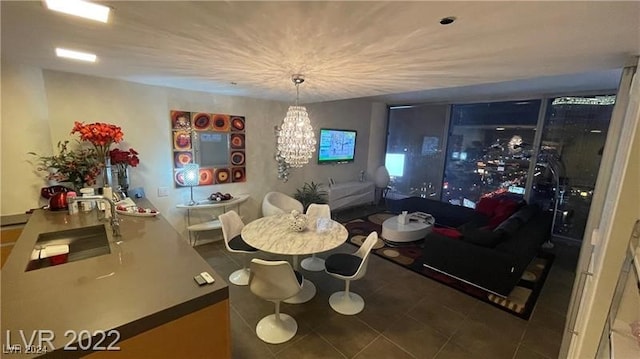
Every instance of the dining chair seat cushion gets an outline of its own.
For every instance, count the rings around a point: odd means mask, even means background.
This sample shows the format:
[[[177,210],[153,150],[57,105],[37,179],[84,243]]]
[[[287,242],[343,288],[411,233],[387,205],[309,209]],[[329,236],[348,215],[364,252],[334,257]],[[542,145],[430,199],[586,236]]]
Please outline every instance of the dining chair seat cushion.
[[[302,285],[304,278],[302,274],[298,271],[294,270],[294,273],[299,284],[300,285]]]
[[[357,271],[363,259],[353,254],[337,253],[329,256],[325,261],[325,267],[327,272],[333,273],[345,276],[353,276]]]
[[[246,243],[241,236],[242,235],[238,235],[234,237],[228,242],[229,247],[234,250],[252,252],[257,251],[259,250],[255,248]]]

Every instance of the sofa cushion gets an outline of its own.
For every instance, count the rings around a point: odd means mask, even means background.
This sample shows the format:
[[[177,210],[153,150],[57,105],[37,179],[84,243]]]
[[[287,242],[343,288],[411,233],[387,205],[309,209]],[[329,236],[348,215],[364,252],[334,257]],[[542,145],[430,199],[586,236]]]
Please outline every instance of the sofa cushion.
[[[462,233],[457,229],[453,228],[435,227],[431,229],[433,233],[435,233],[451,238],[458,239],[462,237]]]
[[[462,234],[462,240],[466,242],[474,244],[485,247],[493,248],[501,242],[503,238],[503,232],[499,232],[485,229],[466,229]]]
[[[515,217],[510,217],[498,225],[492,232],[501,233],[503,235],[511,237],[521,228],[524,223],[519,218]]]
[[[534,215],[538,213],[540,209],[538,205],[536,204],[529,204],[531,205],[526,205],[521,208],[513,214],[510,218],[518,218],[524,223],[528,222]]]
[[[466,230],[471,230],[480,228],[485,226],[488,224],[489,218],[483,215],[477,215],[479,216],[474,216],[472,219],[465,223],[457,227],[458,231],[463,232]]]

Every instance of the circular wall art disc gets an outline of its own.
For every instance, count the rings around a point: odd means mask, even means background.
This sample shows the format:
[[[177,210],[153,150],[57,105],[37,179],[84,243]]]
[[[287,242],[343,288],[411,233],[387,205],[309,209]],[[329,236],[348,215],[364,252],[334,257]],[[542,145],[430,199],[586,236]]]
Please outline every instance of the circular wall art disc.
[[[233,166],[239,166],[244,165],[245,161],[245,156],[244,152],[240,151],[233,151],[231,154],[231,162]]]
[[[231,143],[231,148],[236,149],[244,149],[245,145],[245,138],[243,134],[232,134],[231,136],[230,145]]]
[[[213,130],[219,132],[228,132],[230,129],[230,118],[228,115],[214,114],[212,119],[213,123]]]
[[[199,185],[210,185],[214,183],[214,172],[212,168],[203,168],[205,169],[200,169],[199,174],[200,178],[199,181]]]
[[[244,167],[240,167],[238,168],[232,168],[232,181],[235,182],[245,182],[246,180],[246,174],[245,169]]]
[[[244,131],[245,127],[245,118],[241,116],[232,116],[231,119],[231,130],[234,131]]]
[[[190,126],[190,113],[191,112],[171,110],[170,115],[172,123],[172,127],[174,130],[177,129],[188,129]]]
[[[174,175],[174,178],[176,183],[181,186],[184,186],[184,176],[182,170],[178,170]]]
[[[185,164],[192,163],[192,156],[191,152],[186,152],[180,151],[182,152],[176,152],[174,155],[174,167],[176,168],[180,168],[184,166]]]
[[[187,150],[191,149],[191,137],[189,132],[185,131],[174,131],[174,148],[176,149],[183,150]]]
[[[196,130],[207,130],[211,125],[211,118],[210,114],[204,113],[196,113],[193,117],[193,125]]]
[[[216,183],[220,184],[223,183],[229,183],[230,181],[230,173],[229,169],[223,168],[225,169],[217,169],[215,173]]]

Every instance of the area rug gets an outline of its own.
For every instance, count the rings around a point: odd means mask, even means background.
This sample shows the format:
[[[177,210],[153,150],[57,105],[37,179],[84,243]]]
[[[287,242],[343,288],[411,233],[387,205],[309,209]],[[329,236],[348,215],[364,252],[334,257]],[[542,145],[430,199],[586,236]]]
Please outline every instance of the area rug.
[[[419,259],[422,253],[421,241],[400,245],[391,245],[379,238],[372,250],[372,253],[427,277],[447,285],[473,297],[488,303],[525,320],[529,319],[552,264],[554,256],[550,253],[542,252],[532,261],[524,272],[519,282],[506,299],[500,297],[440,272],[424,267]],[[376,231],[380,236],[382,229],[382,222],[395,215],[387,212],[373,214],[344,223],[349,233],[348,242],[356,246],[361,246],[369,233]]]

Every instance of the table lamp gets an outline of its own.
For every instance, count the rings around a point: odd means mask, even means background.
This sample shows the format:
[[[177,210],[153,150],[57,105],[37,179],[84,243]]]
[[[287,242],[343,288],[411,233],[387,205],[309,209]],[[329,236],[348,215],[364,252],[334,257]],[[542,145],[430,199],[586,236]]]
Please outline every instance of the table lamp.
[[[199,183],[199,164],[185,164],[183,168],[183,181],[184,185],[190,187],[190,201],[187,205],[192,206],[196,204],[193,198],[193,186],[197,186]]]

